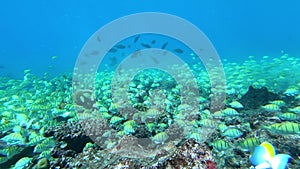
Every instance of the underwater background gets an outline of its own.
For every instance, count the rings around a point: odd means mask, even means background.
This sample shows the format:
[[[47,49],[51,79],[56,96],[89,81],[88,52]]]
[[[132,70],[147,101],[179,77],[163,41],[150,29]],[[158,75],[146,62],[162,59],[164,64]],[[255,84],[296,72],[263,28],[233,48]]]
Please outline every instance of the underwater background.
[[[204,168],[208,169],[221,168],[300,168],[300,28],[299,1],[240,1],[236,0],[207,2],[194,0],[135,1],[125,0],[98,1],[94,0],[86,1],[44,1],[22,0],[0,2],[0,147],[0,168],[159,168]],[[77,60],[83,47],[87,41],[97,30],[114,20],[124,16],[143,12],[158,12],[172,14],[187,20],[203,31],[216,49],[224,70],[226,85],[211,87],[211,82],[220,71],[212,68],[212,74],[208,74],[205,67],[190,48],[181,42],[165,36],[150,34],[135,35],[119,42],[108,51],[95,76],[95,84],[90,87],[89,74],[78,73],[76,66],[85,64]],[[120,63],[134,51],[157,48],[169,51],[182,59],[191,70],[194,76],[196,87],[190,77],[179,64],[168,67],[178,75],[173,77],[165,71],[150,69],[138,72],[127,86],[118,81],[113,83],[115,73],[121,73],[119,79],[127,79],[136,71],[116,71]],[[221,108],[211,108],[213,97],[225,91],[226,97]],[[114,97],[124,94],[128,97],[126,102],[115,102]],[[114,87],[120,88],[113,94]],[[97,55],[96,51],[88,55]],[[183,105],[184,100],[190,102]],[[160,61],[152,58],[155,63]]]
[[[161,12],[173,14],[188,20],[194,24],[207,35],[214,45],[220,56],[223,58],[240,61],[251,55],[261,58],[263,55],[280,56],[282,50],[287,53],[294,56],[299,55],[299,32],[300,28],[299,17],[297,13],[299,2],[294,0],[284,3],[277,1],[252,1],[242,2],[237,0],[233,0],[225,2],[213,1],[208,2],[192,0],[187,2],[183,1],[143,1],[139,2],[131,1],[113,1],[107,2],[92,0],[87,2],[83,1],[54,1],[50,2],[46,1],[17,1],[1,2],[1,9],[0,11],[1,23],[0,31],[1,35],[1,66],[6,67],[1,69],[1,75],[5,75],[18,77],[22,77],[22,70],[29,68],[35,73],[39,74],[42,72],[56,72],[55,73],[67,71],[71,72],[77,57],[82,47],[88,38],[97,30],[106,24],[120,17],[139,12]],[[51,58],[52,55],[60,56],[53,64]],[[47,67],[51,65],[54,66],[52,70]]]

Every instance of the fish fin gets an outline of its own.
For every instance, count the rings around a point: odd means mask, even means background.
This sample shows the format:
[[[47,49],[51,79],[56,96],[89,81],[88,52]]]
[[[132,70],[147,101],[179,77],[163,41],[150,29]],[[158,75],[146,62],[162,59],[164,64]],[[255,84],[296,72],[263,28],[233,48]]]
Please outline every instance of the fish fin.
[[[269,162],[265,161],[266,162],[261,163],[254,167],[252,168],[255,169],[271,169],[271,164]]]
[[[291,159],[291,156],[287,154],[277,154],[277,155],[269,160],[269,162],[271,165],[272,169],[286,169],[287,166],[287,162],[288,164],[290,157]]]

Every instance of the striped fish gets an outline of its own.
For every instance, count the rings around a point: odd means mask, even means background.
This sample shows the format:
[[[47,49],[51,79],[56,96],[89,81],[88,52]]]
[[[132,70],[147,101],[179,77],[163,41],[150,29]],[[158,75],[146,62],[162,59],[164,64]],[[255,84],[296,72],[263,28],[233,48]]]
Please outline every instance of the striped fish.
[[[221,122],[218,126],[218,130],[222,132],[224,132],[228,127],[226,124],[222,123]]]
[[[199,142],[203,139],[200,138],[202,138],[200,134],[198,133],[194,133],[196,132],[192,133],[189,137],[190,139],[194,139],[196,142],[201,143]]]
[[[276,123],[266,127],[271,133],[276,134],[300,134],[300,124],[292,122],[290,122],[286,121],[288,122]]]
[[[166,132],[161,132],[157,134],[153,137],[152,136],[152,141],[153,141],[157,144],[164,144],[164,143],[168,138],[168,136]]]
[[[54,147],[56,143],[54,139],[52,138],[46,138],[46,139],[42,141],[42,142],[38,144],[34,147],[34,151],[32,152],[37,153],[41,153],[41,152],[49,150]]]
[[[241,103],[237,101],[234,101],[230,103],[229,104],[230,107],[240,109],[244,107]]]
[[[300,106],[296,106],[298,107],[291,108],[288,110],[295,113],[300,114]]]
[[[287,89],[286,90],[284,93],[285,95],[290,96],[297,96],[295,95],[299,94],[299,92],[297,88],[292,87]]]
[[[243,134],[243,132],[238,129],[233,127],[230,127],[226,129],[222,134],[222,136],[224,136],[230,139],[238,138],[242,136]]]
[[[8,158],[6,157],[0,157],[0,164],[4,163],[8,161]]]
[[[223,116],[227,117],[232,116],[238,116],[239,114],[235,109],[229,108],[227,108],[222,111],[223,115]]]
[[[25,142],[25,140],[20,133],[9,133],[11,134],[4,136],[6,137],[1,138],[1,140],[6,142],[8,146],[9,145],[23,145]]]
[[[228,142],[221,139],[219,139],[214,141],[210,144],[212,145],[214,150],[220,151],[224,151],[230,148],[230,146]]]
[[[131,134],[135,132],[134,127],[132,125],[128,124],[126,125],[124,125],[124,133],[127,134]]]
[[[281,111],[280,107],[278,105],[274,104],[268,104],[261,107],[266,111],[269,112],[273,113],[271,112],[277,112]]]
[[[246,151],[251,151],[257,146],[261,144],[261,141],[257,138],[251,137],[253,138],[248,138],[243,140],[238,143],[238,146],[241,150]]]
[[[13,123],[5,123],[7,124],[2,124],[0,127],[0,131],[4,133],[14,128],[15,126],[15,124]]]
[[[14,169],[22,169],[27,167],[32,159],[33,158],[28,157],[24,157],[20,159],[15,163],[15,164],[13,168]]]
[[[39,159],[44,158],[50,159],[51,157],[51,150],[47,150],[40,153],[42,154],[39,155]]]
[[[38,136],[40,135],[33,137],[35,138],[30,139],[28,145],[31,146],[37,145],[39,143],[45,139],[45,137],[43,136]]]
[[[298,114],[292,113],[285,113],[277,115],[281,120],[294,121],[298,120],[299,119],[297,115]]]
[[[271,101],[268,103],[278,105],[280,107],[285,106],[285,102],[282,100],[273,100],[275,101]]]
[[[110,120],[110,124],[116,124],[122,121],[124,119],[121,117],[117,116],[113,116]]]
[[[6,155],[8,159],[9,159],[16,155],[20,153],[24,148],[22,148],[19,146],[11,146],[7,147],[5,150],[4,148],[4,152],[6,152]]]

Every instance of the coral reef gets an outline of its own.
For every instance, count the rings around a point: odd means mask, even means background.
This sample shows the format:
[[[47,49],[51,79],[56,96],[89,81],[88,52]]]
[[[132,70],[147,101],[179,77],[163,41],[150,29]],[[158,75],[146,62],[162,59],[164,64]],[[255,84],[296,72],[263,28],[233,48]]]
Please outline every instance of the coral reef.
[[[191,139],[183,143],[178,147],[176,149],[174,153],[163,151],[159,153],[153,158],[140,159],[130,158],[126,158],[104,151],[93,149],[91,148],[81,153],[77,154],[75,158],[58,158],[54,160],[51,165],[51,168],[101,168],[149,168],[153,169],[164,168],[186,168],[215,169],[216,164],[214,159],[208,146],[204,144],[200,144],[195,141]]]

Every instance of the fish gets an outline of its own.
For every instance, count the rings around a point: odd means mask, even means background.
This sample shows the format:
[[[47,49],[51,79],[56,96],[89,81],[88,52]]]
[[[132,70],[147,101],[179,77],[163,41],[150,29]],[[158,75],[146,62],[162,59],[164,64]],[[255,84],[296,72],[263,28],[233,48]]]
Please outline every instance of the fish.
[[[51,59],[54,60],[58,58],[58,56],[52,56]]]
[[[39,156],[39,159],[43,158],[47,158],[47,159],[51,158],[51,152],[53,151],[49,150],[44,150],[46,151],[41,152]]]
[[[157,64],[159,64],[159,61],[155,58],[151,56],[151,59]]]
[[[300,106],[296,106],[298,107],[291,108],[288,110],[294,113],[300,114]]]
[[[134,127],[132,125],[128,124],[126,125],[124,125],[124,133],[127,134],[131,134],[135,132]]]
[[[6,157],[4,157],[0,156],[0,164],[7,162],[9,159]]]
[[[251,163],[254,167],[254,169],[268,169],[266,168],[275,169],[284,169],[286,168],[290,158],[291,158],[291,156],[287,154],[276,154],[274,146],[270,143],[268,142],[264,142],[262,143],[254,149],[254,151],[250,157],[250,161]]]
[[[220,139],[213,141],[211,144],[214,150],[220,151],[224,151],[228,149],[229,147],[230,149],[230,146],[228,142],[224,140]]]
[[[33,158],[28,157],[24,157],[22,158],[16,162],[13,168],[14,169],[27,168],[27,167],[32,159]]]
[[[122,124],[127,125],[136,126],[137,125],[135,121],[133,120],[128,120]]]
[[[161,116],[161,112],[154,108],[151,108],[146,111],[148,112],[142,112],[141,115],[141,121],[144,123],[149,122],[153,120],[159,118],[157,117]]]
[[[139,40],[140,36],[141,35],[137,35],[134,39],[134,43],[135,43]]]
[[[266,127],[264,127],[272,133],[275,134],[281,134],[279,135],[288,134],[300,134],[300,124],[293,122],[286,121],[288,122],[277,123],[270,125]]]
[[[4,66],[0,65],[0,67],[1,69],[6,68]]]
[[[131,55],[131,58],[135,58],[141,54],[141,51],[137,50]]]
[[[113,53],[117,52],[117,49],[113,48],[112,48],[107,52]]]
[[[199,124],[203,127],[212,128],[216,127],[216,122],[213,120],[207,119],[203,119],[201,120],[200,120]]]
[[[218,128],[219,131],[224,132],[228,127],[226,124],[222,123],[220,123],[217,128]]]
[[[263,108],[263,109],[268,112],[272,113],[281,111],[280,107],[278,105],[274,104],[268,104],[261,107]]]
[[[196,132],[192,133],[189,137],[190,139],[194,139],[196,142],[201,143],[199,142],[203,139],[200,138],[202,138],[200,134]]]
[[[98,34],[97,39],[98,40],[96,41],[101,42],[101,38]]]
[[[174,51],[175,52],[180,54],[184,52],[182,49],[178,48],[174,49]]]
[[[109,119],[113,116],[108,112],[104,112],[103,114],[102,112],[102,117],[105,119]]]
[[[168,42],[166,42],[162,45],[161,49],[165,49],[168,44]]]
[[[108,59],[110,59],[110,64],[108,65],[113,66],[117,64],[117,59],[118,61],[117,57],[113,56],[112,56]]]
[[[113,116],[110,120],[110,124],[115,124],[119,123],[123,120],[125,120],[121,117],[117,116]]]
[[[121,44],[118,45],[114,46],[119,49],[123,49],[127,47]]]
[[[285,113],[281,114],[276,115],[282,120],[293,121],[297,121],[299,119],[297,115],[298,114],[292,113]]]
[[[1,140],[5,142],[9,145],[23,145],[25,142],[25,140],[21,134],[17,133],[11,133],[11,134],[4,136],[6,137],[1,138]]]
[[[233,139],[241,137],[243,134],[243,132],[238,129],[234,127],[230,127],[226,129],[222,134],[222,136],[224,136],[230,139]]]
[[[40,153],[44,151],[48,150],[54,147],[55,143],[53,140],[47,139],[42,142],[38,144],[34,147],[34,151],[32,152],[36,153]]]
[[[156,40],[152,40],[151,43],[151,44],[155,44],[156,42]]]
[[[4,150],[6,153],[8,159],[9,159],[18,154],[24,150],[24,148],[22,148],[19,146],[10,146],[4,149]]]
[[[280,107],[285,106],[285,102],[282,100],[273,100],[275,101],[271,101],[268,103],[278,105]]]
[[[229,108],[227,108],[222,111],[223,116],[227,117],[230,116],[238,116],[239,114],[235,109]]]
[[[245,107],[241,104],[241,103],[237,101],[234,101],[228,104],[233,108],[240,109]]]
[[[149,44],[141,43],[141,47],[142,46],[146,48],[151,48],[151,46]]]
[[[296,88],[293,87],[286,89],[284,93],[282,93],[288,96],[297,96],[295,95],[299,94],[299,90]]]
[[[38,136],[40,135],[36,136],[29,140],[28,146],[29,145],[30,146],[34,146],[43,141],[45,138],[44,136]]]
[[[6,147],[7,147],[7,143],[1,140],[0,141],[0,149],[2,149]]]
[[[11,130],[15,127],[16,124],[11,122],[9,123],[8,123],[0,125],[0,131],[3,133],[7,132]]]
[[[243,140],[238,143],[238,146],[241,150],[246,151],[251,151],[256,147],[261,144],[261,142],[258,138],[252,137],[253,138],[248,138]]]
[[[153,123],[146,123],[146,127],[148,131],[152,133],[153,131],[154,133],[155,129],[156,125]]]
[[[166,132],[161,132],[152,137],[152,141],[153,141],[157,144],[164,144],[165,140],[166,142],[168,138],[168,136]]]
[[[95,51],[97,50],[93,51],[88,55],[98,55],[99,53],[99,51]]]

